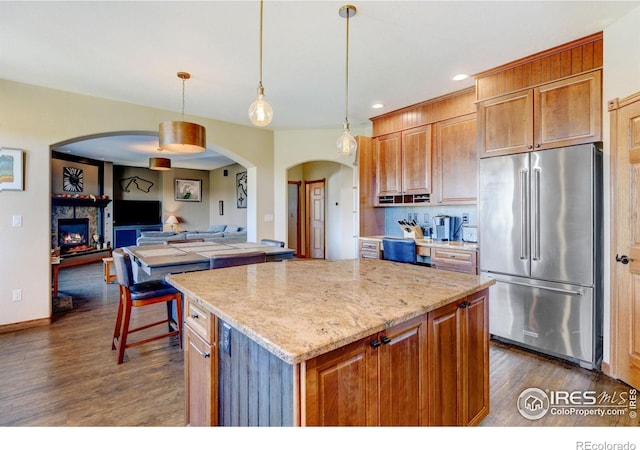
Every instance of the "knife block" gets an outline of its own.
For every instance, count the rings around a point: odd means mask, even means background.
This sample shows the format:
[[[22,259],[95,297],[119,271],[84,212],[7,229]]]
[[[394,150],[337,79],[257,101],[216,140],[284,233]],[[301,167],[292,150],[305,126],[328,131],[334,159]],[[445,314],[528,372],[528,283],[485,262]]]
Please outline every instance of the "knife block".
[[[404,238],[419,239],[423,239],[424,237],[422,229],[420,226],[400,225],[401,229],[402,229],[403,235]]]

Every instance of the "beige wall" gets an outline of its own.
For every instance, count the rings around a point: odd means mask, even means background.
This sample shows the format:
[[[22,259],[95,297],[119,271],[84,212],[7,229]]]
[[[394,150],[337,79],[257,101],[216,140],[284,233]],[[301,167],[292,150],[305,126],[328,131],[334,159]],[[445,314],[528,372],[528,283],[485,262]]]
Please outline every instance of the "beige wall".
[[[274,182],[275,208],[274,221],[275,239],[287,242],[287,182],[293,175],[288,174],[289,169],[305,163],[301,176],[309,181],[315,164],[319,164],[318,175],[329,174],[326,187],[327,199],[327,218],[329,225],[326,241],[326,256],[330,259],[348,259],[357,257],[357,234],[353,231],[358,229],[357,209],[357,167],[353,165],[355,156],[348,158],[339,157],[336,150],[335,143],[341,132],[341,128],[338,123],[335,128],[316,130],[291,130],[275,132]],[[371,126],[352,127],[352,135],[371,136]],[[340,166],[339,170],[332,168],[327,171],[326,162],[331,162]]]
[[[234,164],[229,166],[211,171],[210,176],[211,183],[210,194],[211,199],[210,224],[220,224],[246,226],[247,220],[247,208],[238,208],[236,198],[236,174],[246,171],[246,168],[238,164]],[[223,201],[223,214],[220,216],[219,201]],[[226,169],[227,175],[223,176]]]
[[[50,239],[50,198],[51,180],[50,145],[70,139],[105,132],[119,132],[128,130],[157,131],[158,123],[173,113],[166,111],[2,80],[0,82],[0,146],[25,150],[25,191],[0,191],[0,307],[0,325],[47,318],[51,316]],[[249,169],[248,239],[259,235],[273,235],[273,223],[256,219],[273,214],[273,131],[238,125],[187,115],[186,119],[200,123],[207,128],[208,146],[233,159]],[[20,215],[23,219],[23,227],[12,227],[12,215]],[[22,289],[22,301],[12,302],[12,289]],[[208,210],[205,217],[196,219],[193,225],[198,227],[208,225]]]

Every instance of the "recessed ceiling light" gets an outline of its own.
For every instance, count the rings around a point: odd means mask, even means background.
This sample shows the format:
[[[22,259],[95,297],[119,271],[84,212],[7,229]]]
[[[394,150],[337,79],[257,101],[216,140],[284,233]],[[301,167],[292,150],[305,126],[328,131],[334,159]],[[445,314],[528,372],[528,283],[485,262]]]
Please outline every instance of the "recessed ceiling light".
[[[371,106],[374,109],[379,109],[384,107],[384,104],[380,103],[376,103]]]
[[[458,81],[464,80],[468,78],[469,76],[466,74],[458,74],[453,77],[453,80]]]

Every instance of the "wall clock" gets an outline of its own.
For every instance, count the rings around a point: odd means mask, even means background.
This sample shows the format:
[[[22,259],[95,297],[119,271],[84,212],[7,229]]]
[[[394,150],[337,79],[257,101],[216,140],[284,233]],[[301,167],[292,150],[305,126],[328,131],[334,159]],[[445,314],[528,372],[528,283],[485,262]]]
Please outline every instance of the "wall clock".
[[[84,180],[83,179],[83,170],[78,168],[70,167],[63,167],[63,190],[66,192],[82,192]]]

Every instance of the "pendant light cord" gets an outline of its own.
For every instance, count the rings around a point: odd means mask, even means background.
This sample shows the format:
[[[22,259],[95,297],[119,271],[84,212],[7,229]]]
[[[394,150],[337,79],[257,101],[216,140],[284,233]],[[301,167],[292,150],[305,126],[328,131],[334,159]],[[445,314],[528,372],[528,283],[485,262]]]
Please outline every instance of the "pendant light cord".
[[[350,13],[350,9],[347,9],[346,18],[346,61],[345,68],[346,66],[345,75],[345,89],[346,93],[345,98],[345,126],[349,126],[348,117],[348,110],[349,88],[349,29]]]
[[[186,78],[182,77],[182,120],[184,123],[184,119],[185,101],[185,79]]]
[[[263,0],[260,0],[260,30],[259,47],[260,45],[259,52],[259,88],[261,89],[263,88],[262,81],[262,77],[263,55]]]

